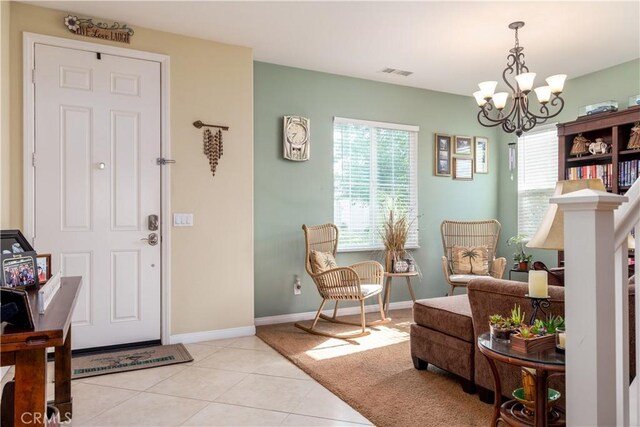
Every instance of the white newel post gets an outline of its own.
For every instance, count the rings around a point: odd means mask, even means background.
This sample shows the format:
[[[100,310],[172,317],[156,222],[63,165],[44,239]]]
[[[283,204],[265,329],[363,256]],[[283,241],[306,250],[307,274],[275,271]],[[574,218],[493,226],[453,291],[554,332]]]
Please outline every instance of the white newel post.
[[[566,376],[567,425],[584,426],[616,426],[616,318],[614,254],[615,250],[614,229],[614,210],[621,204],[627,201],[627,197],[586,189],[550,199],[550,203],[556,203],[564,212],[565,288],[565,316],[567,325]]]

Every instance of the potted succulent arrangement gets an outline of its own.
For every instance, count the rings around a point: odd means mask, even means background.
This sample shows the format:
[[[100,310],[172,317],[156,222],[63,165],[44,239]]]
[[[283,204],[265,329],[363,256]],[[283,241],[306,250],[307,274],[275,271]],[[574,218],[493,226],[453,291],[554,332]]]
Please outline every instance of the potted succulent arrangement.
[[[489,320],[491,337],[499,341],[510,341],[511,336],[524,321],[525,313],[521,311],[520,306],[514,305],[510,316],[504,317],[498,313],[490,316]]]
[[[521,271],[527,271],[529,268],[529,263],[531,262],[533,255],[527,255],[524,250],[524,245],[526,240],[526,236],[519,234],[511,237],[506,241],[508,246],[516,245],[517,251],[513,255],[513,259],[517,265],[517,269]]]
[[[533,325],[521,325],[516,332],[511,335],[511,342],[513,350],[527,353],[546,350],[555,348],[555,334],[558,328],[564,328],[564,319],[560,316],[549,315],[545,320],[536,319]]]

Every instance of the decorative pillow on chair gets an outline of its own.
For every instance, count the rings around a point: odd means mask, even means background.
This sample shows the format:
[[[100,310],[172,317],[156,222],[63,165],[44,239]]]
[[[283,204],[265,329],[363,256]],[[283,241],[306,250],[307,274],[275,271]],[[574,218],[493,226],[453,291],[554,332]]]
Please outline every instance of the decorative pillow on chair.
[[[312,250],[310,253],[310,257],[311,267],[314,273],[318,274],[331,269],[339,267],[338,266],[335,259],[332,253],[328,252],[323,252]]]
[[[485,245],[481,246],[469,247],[454,245],[452,249],[452,274],[459,274],[489,275],[488,258],[488,247]]]

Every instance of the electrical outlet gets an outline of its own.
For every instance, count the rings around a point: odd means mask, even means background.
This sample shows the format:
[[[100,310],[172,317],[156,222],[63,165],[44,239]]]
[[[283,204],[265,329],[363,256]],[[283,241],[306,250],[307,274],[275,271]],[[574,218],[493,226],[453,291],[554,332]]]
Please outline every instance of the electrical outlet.
[[[300,295],[302,292],[302,285],[300,280],[298,276],[296,275],[295,274],[294,283],[294,287],[293,285],[294,291],[294,295]]]

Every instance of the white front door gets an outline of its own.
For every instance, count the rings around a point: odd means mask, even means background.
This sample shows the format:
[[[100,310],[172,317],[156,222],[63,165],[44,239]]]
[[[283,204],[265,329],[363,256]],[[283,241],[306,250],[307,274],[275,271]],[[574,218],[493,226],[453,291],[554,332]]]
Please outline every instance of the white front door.
[[[61,269],[63,276],[82,276],[83,283],[73,316],[73,348],[78,349],[160,339],[160,280],[161,264],[159,220],[157,230],[149,230],[149,215],[160,215],[160,167],[155,164],[161,152],[160,79],[160,63],[46,45],[35,44],[35,221],[34,245],[39,253],[52,253],[53,272]],[[155,233],[157,244],[144,239]]]

